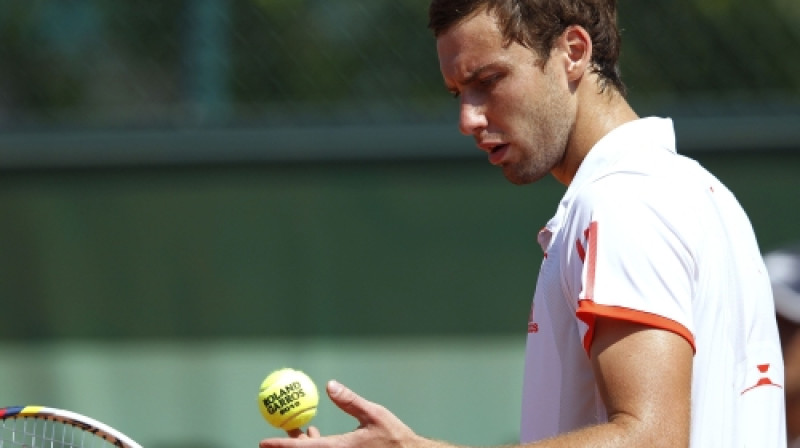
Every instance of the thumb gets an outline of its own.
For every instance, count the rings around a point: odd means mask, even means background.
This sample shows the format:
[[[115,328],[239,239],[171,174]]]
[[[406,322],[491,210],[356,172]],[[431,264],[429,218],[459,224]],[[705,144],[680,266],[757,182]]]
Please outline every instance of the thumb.
[[[337,381],[332,380],[327,383],[327,393],[334,404],[348,414],[357,419],[362,426],[375,420],[374,409],[375,405],[357,394]]]

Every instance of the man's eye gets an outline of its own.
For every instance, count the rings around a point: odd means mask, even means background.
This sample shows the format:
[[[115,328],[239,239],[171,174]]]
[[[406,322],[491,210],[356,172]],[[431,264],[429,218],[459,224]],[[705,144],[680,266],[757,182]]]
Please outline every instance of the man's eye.
[[[480,85],[485,86],[483,87],[488,87],[492,85],[497,82],[500,78],[500,74],[496,74],[483,78],[482,77],[479,81]]]

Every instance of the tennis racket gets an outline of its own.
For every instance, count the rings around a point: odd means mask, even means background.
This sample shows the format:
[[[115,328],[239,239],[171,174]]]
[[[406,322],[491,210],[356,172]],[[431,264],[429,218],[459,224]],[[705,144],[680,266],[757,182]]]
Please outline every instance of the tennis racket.
[[[113,447],[124,448],[141,448],[140,445],[121,432],[97,420],[70,411],[40,406],[16,406],[0,408],[0,448],[109,448]]]

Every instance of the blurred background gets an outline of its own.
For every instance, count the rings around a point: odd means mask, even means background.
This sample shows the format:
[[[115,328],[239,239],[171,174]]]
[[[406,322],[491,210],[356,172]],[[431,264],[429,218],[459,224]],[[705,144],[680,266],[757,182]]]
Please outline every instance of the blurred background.
[[[523,349],[531,297],[541,255],[534,236],[554,212],[565,189],[551,178],[529,187],[512,187],[457,128],[457,104],[443,88],[433,39],[426,27],[427,0],[184,0],[180,1],[0,0],[0,405],[37,404],[72,409],[118,427],[149,448],[255,447],[260,438],[283,434],[263,422],[255,404],[259,384],[271,370],[288,365],[308,372],[321,387],[332,377],[390,408],[421,434],[474,446],[516,441]],[[680,151],[696,158],[729,185],[749,213],[764,253],[800,238],[800,3],[795,0],[657,0],[621,3],[622,69],[632,103],[642,115],[667,115],[675,121]],[[357,424],[323,399],[315,423],[325,433],[348,431]]]

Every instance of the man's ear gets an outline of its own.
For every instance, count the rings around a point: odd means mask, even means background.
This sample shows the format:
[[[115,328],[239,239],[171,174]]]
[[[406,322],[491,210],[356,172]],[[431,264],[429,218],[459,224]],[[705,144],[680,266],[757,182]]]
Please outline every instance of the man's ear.
[[[572,82],[578,80],[585,74],[591,63],[592,49],[592,40],[588,33],[583,27],[577,25],[573,25],[566,28],[560,39],[566,58],[566,71],[568,80]]]

